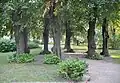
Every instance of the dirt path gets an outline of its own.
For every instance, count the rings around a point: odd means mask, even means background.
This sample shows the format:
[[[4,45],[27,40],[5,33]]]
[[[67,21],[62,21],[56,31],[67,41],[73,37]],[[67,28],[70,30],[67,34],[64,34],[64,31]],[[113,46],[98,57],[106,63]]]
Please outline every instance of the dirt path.
[[[72,57],[77,57],[81,59],[86,61],[89,65],[89,68],[90,80],[91,78],[90,82],[87,83],[120,83],[120,64],[117,64],[113,63],[111,58],[108,58],[104,60],[91,60],[83,58],[82,59],[79,55],[78,57],[79,54],[76,53],[75,55],[71,54],[73,55],[68,54],[64,54],[65,56],[61,57],[65,59],[65,58]],[[41,58],[44,56],[42,55],[41,55],[37,57],[37,62],[38,64],[41,63]],[[85,83],[84,81],[83,83]]]
[[[91,77],[91,81],[88,83],[120,83],[120,65],[118,64],[116,64],[104,61],[98,61],[90,60],[86,60],[89,64],[89,72]]]
[[[90,82],[87,83],[120,83],[120,64],[116,64],[112,62],[114,61],[110,58],[109,57],[104,59],[105,60],[91,60],[83,58],[81,58],[82,57],[78,55],[81,55],[76,53],[75,55],[71,54],[71,56],[72,57],[78,57],[81,59],[86,61],[89,65],[89,70],[90,78],[91,78]],[[65,54],[65,58],[69,57],[70,55],[70,54]]]
[[[90,80],[91,78],[90,82],[87,83],[120,83],[120,64],[115,64],[111,58],[106,58],[103,60],[91,60],[83,58],[84,57],[80,56],[84,54],[77,53],[71,54],[73,53],[69,53],[65,54],[63,53],[61,54],[65,56],[62,56],[62,59],[69,58],[67,57],[72,57],[79,58],[86,61],[89,65],[89,68]],[[41,57],[39,56],[37,59],[41,58],[44,56]],[[39,63],[42,61],[38,60],[38,64]],[[85,83],[84,81],[83,83]]]

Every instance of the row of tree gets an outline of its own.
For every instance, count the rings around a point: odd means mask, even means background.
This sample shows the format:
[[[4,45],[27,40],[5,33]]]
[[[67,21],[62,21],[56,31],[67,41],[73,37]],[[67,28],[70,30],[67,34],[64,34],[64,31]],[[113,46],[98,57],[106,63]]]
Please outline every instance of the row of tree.
[[[44,48],[43,54],[44,53],[49,53],[48,46],[49,33],[53,38],[54,42],[54,45],[52,49],[52,50],[54,54],[61,56],[61,46],[60,48],[61,35],[66,32],[65,48],[66,48],[68,52],[73,51],[71,48],[70,43],[71,37],[75,35],[77,31],[78,32],[84,34],[87,30],[88,48],[88,57],[94,56],[96,48],[95,37],[95,30],[98,26],[102,27],[103,47],[101,54],[107,56],[109,56],[108,47],[108,40],[109,36],[108,33],[109,27],[109,23],[117,21],[119,21],[120,17],[120,1],[118,0],[44,0],[46,1],[40,0],[8,0],[0,2],[0,12],[1,36],[7,35],[11,35],[11,37],[14,35],[17,47],[17,52],[18,54],[23,53],[29,53],[29,49],[27,43],[29,38],[31,37],[39,39],[42,32],[43,32]]]

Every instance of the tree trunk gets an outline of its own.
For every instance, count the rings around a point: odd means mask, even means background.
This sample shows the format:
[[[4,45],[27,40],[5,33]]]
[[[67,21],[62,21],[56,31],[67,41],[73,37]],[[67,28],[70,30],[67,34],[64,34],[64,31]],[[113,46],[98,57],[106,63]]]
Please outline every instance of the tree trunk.
[[[28,53],[31,51],[29,50],[27,42],[28,42],[28,35],[26,29],[23,29],[23,31],[21,31],[19,26],[15,26],[14,29],[14,33],[15,31],[14,35],[15,35],[16,49],[17,54]]]
[[[61,57],[61,52],[60,39],[60,34],[61,36],[60,32],[60,28],[56,26],[59,26],[55,24],[56,25],[52,25],[54,26],[53,31],[53,36],[54,44],[53,49],[53,53]]]
[[[95,55],[96,46],[95,41],[95,31],[96,23],[97,11],[97,7],[95,7],[97,6],[93,7],[93,13],[91,12],[90,14],[89,23],[88,36],[87,35],[88,41],[88,53],[87,57],[89,58]]]
[[[112,48],[113,49],[117,49],[119,46],[116,45],[116,36],[115,32],[116,34],[116,29],[114,28],[110,31],[112,31],[112,43],[111,41],[112,45],[111,44]]]
[[[72,48],[71,50],[71,44],[70,46],[72,34],[70,26],[70,22],[68,21],[67,20],[65,24],[66,30],[66,34],[65,47],[64,48],[68,50],[65,52],[73,52]]]
[[[113,40],[117,40],[115,39],[116,35],[115,32],[116,34],[116,30],[117,29],[113,28],[113,33],[112,31],[113,39]]]
[[[79,46],[79,40],[76,40],[76,45]]]
[[[23,30],[24,43],[24,53],[30,53],[30,50],[28,46],[28,30],[26,26]]]
[[[20,16],[18,12],[20,11],[18,10],[17,12],[13,11],[12,15],[13,27],[15,39],[16,45],[16,52],[17,54],[28,53],[31,51],[29,50],[27,42],[28,42],[28,31],[26,27],[25,28],[21,27],[21,26],[20,22],[19,24]]]
[[[100,54],[105,56],[109,56],[108,47],[108,37],[109,39],[108,30],[108,23],[106,18],[104,18],[103,21],[102,27],[102,31],[103,43],[102,52]]]
[[[53,47],[53,53],[57,55],[61,58],[61,49],[60,42],[61,32],[59,20],[58,21],[58,16],[55,16],[54,12],[55,12],[56,5],[57,1],[55,0],[51,0],[51,4],[50,11],[49,13],[52,27],[53,33],[54,46]]]
[[[88,56],[86,57],[90,57],[94,55],[95,53],[96,46],[95,41],[95,30],[96,18],[95,18],[89,21],[88,37]]]
[[[50,52],[48,49],[49,36],[49,26],[50,28],[49,24],[50,26],[49,22],[49,18],[47,17],[45,17],[44,20],[44,27],[43,38],[44,44],[44,48],[43,52],[39,53],[42,54],[49,54]]]

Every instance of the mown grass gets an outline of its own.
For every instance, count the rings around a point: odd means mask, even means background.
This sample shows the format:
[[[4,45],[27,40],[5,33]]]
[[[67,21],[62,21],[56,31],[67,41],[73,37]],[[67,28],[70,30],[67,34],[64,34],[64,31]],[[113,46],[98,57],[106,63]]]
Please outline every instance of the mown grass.
[[[14,63],[8,63],[7,58],[10,55],[14,54],[14,52],[11,52],[7,53],[0,53],[0,83],[4,83],[19,82],[45,82],[52,81],[50,82],[57,81],[59,82],[66,81],[65,79],[59,78],[59,76],[57,76],[57,67],[59,66],[55,65],[48,65],[40,63],[33,62],[31,63],[18,64]],[[39,54],[41,50],[42,49],[36,48],[38,49],[33,49],[31,50],[31,54],[36,55],[34,56],[38,55],[39,55]]]
[[[9,52],[5,53],[0,53],[0,64],[7,64],[9,62],[7,60],[8,56],[9,56],[15,53],[16,52]],[[40,48],[35,48],[37,49],[31,49],[30,54],[31,52],[31,54],[36,56],[37,54],[38,56],[41,50]]]
[[[13,54],[15,52],[11,52],[7,53],[0,53],[0,83],[4,83],[19,82],[62,82],[67,81],[67,80],[60,78],[57,74],[57,70],[58,66],[56,65],[48,65],[40,63],[38,63],[36,64],[35,62],[29,63],[20,64],[10,63],[7,62],[7,58],[8,56]],[[87,47],[85,46],[78,46],[72,45],[72,48],[76,50],[77,51],[81,52],[85,52],[87,51]],[[113,58],[120,58],[120,50],[109,50],[109,51]],[[42,49],[36,48],[38,49],[33,49],[31,50],[31,54],[36,55],[34,56],[38,55],[39,55],[39,54],[41,50]],[[100,49],[96,50],[99,52],[100,52]],[[116,59],[119,61],[120,61],[120,59]]]
[[[76,51],[82,52],[86,52],[87,50],[87,45],[81,45],[79,46],[73,45],[71,46],[73,50],[74,49]],[[111,56],[115,57],[115,55],[117,59],[118,58],[120,57],[120,50],[115,50],[109,49],[109,52]],[[98,49],[96,50],[99,54],[100,53],[102,49]]]
[[[120,50],[115,50],[109,49],[110,58],[111,56],[113,58],[113,62],[116,63],[120,64]],[[77,52],[86,52],[87,50],[87,45],[81,45],[79,46],[73,45],[71,46],[72,48],[73,49]],[[101,49],[96,49],[96,53],[97,51],[100,55],[100,52],[103,50]]]

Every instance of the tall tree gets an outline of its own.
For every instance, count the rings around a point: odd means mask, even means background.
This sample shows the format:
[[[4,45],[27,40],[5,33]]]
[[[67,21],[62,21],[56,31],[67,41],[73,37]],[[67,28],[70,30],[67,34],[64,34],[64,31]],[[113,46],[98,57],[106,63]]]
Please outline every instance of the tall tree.
[[[119,16],[118,12],[119,12],[120,7],[118,6],[120,5],[119,1],[115,0],[116,1],[108,1],[104,2],[104,3],[101,8],[102,8],[102,12],[100,12],[102,16],[101,16],[103,21],[102,26],[102,31],[103,43],[102,52],[99,54],[106,56],[110,56],[108,49],[109,49],[108,42],[109,36],[108,32],[109,30],[108,26],[109,28],[109,25],[110,21],[114,21],[120,19]]]
[[[90,8],[89,13],[89,23],[88,36],[87,35],[88,39],[88,56],[86,57],[90,57],[94,55],[95,55],[96,46],[95,39],[95,31],[96,25],[97,15],[98,7],[97,9],[97,5],[95,2],[90,4],[93,4],[94,6]],[[93,11],[90,11],[91,10]]]
[[[68,50],[65,52],[74,52],[72,48],[71,50],[71,39],[73,32],[72,34],[72,30],[70,26],[70,21],[66,21],[65,23],[66,33],[65,46],[64,48]]]
[[[92,9],[94,9],[93,18],[90,17],[89,23],[88,36],[88,57],[90,57],[94,55],[95,53],[96,46],[95,41],[95,34],[96,20],[96,11],[97,11],[96,7],[94,8]]]
[[[11,22],[13,26],[14,27],[12,27],[14,31],[15,38],[17,49],[17,54],[25,53],[29,53],[28,42],[28,34],[30,30],[30,28],[29,28],[33,21],[33,20],[30,19],[35,16],[35,14],[39,7],[41,7],[41,6],[42,1],[40,0],[40,1],[38,0],[34,1],[26,0],[28,1],[24,0],[21,1],[11,0],[9,1],[5,4],[4,10],[5,8],[4,12],[6,16],[6,13],[10,19],[9,20],[13,22]],[[12,28],[8,29],[11,30],[11,29]]]
[[[108,47],[108,37],[109,39],[108,30],[108,22],[107,18],[105,18],[103,19],[102,30],[102,35],[103,39],[103,43],[102,47],[103,45],[101,55],[108,56],[109,56]]]
[[[28,40],[28,36],[27,27],[22,27],[22,26],[19,22],[19,21],[21,17],[21,12],[22,14],[21,9],[19,6],[18,9],[14,10],[16,11],[13,11],[12,15],[13,29],[15,33],[14,32],[16,44],[17,50],[17,54],[25,53],[29,53],[28,45],[27,44]]]
[[[65,47],[64,47],[66,50],[66,52],[73,52],[73,49],[71,49],[71,38],[73,34],[73,30],[71,29],[74,27],[71,27],[71,21],[72,23],[71,19],[72,21],[72,16],[71,7],[70,9],[71,4],[69,0],[65,0],[63,3],[63,11],[62,9],[63,15],[63,20],[64,24],[63,22],[65,28],[66,36],[65,43]]]
[[[60,19],[58,18],[60,18],[58,13],[59,9],[59,5],[60,5],[58,0],[51,0],[51,4],[50,17],[51,25],[53,33],[54,46],[53,47],[53,53],[54,53],[59,56],[61,57],[61,49],[60,40],[61,34],[60,23]]]
[[[50,15],[51,7],[51,3],[50,5],[51,1],[49,0],[47,0],[45,3],[45,8],[43,16],[44,18],[44,28],[43,35],[44,47],[43,52],[39,53],[42,54],[49,54],[50,52],[48,49],[49,36],[50,26]]]

